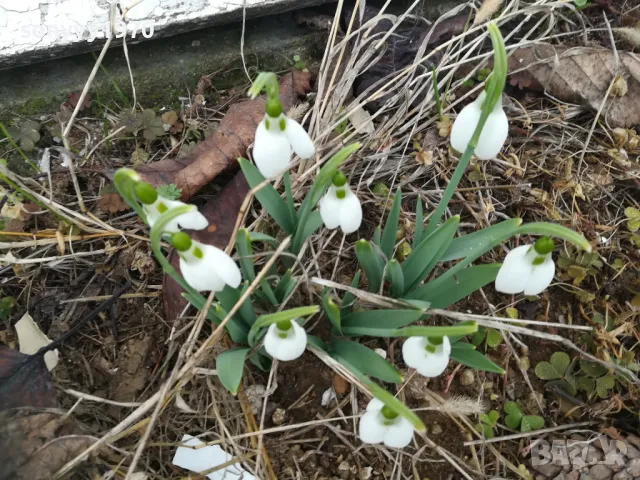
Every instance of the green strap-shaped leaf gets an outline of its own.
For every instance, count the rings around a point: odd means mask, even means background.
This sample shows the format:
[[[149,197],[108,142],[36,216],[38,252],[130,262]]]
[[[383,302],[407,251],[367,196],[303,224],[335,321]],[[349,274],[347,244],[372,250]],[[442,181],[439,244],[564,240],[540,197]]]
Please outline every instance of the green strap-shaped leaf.
[[[269,235],[259,232],[249,232],[249,235],[252,242],[255,242],[262,241],[270,243],[274,248],[277,244],[277,240],[273,237]]]
[[[317,337],[313,335],[309,334],[307,334],[307,344],[319,349],[325,352],[327,352],[327,347],[325,343]]]
[[[374,244],[375,245],[379,247],[381,243],[381,230],[380,226],[377,226],[373,234],[372,240]]]
[[[248,348],[235,348],[221,353],[216,360],[216,368],[218,377],[223,386],[230,392],[236,396],[242,377],[243,369],[247,354],[251,350]]]
[[[248,328],[242,321],[232,317],[225,325],[225,328],[234,343],[239,344],[247,344],[248,340]],[[226,318],[227,313],[220,305],[216,304],[211,306],[207,314],[207,318],[218,325]],[[186,300],[199,310],[204,309],[205,301],[186,292],[182,294]]]
[[[470,267],[462,270],[455,275],[441,281],[442,276],[418,288],[407,295],[410,298],[431,302],[431,308],[443,309],[447,308],[458,301],[495,280],[495,279],[502,264],[489,264]]]
[[[276,306],[280,303],[276,297],[275,293],[272,288],[267,279],[263,278],[260,282],[260,287],[262,291],[272,305]]]
[[[356,243],[355,250],[356,256],[365,273],[369,286],[369,291],[376,293],[378,293],[382,283],[384,267],[384,261],[380,255],[372,246],[368,241],[361,239]]]
[[[246,283],[242,286],[243,290],[239,290],[228,285],[226,285],[222,291],[216,292],[216,296],[223,308],[227,311],[231,311],[242,295],[243,291],[248,287],[248,283]],[[256,316],[250,299],[248,297],[241,305],[233,317],[243,321],[249,328],[256,320]]]
[[[463,335],[474,333],[477,329],[475,322],[462,322],[457,325],[451,326],[412,326],[394,329],[390,328],[354,327],[348,327],[343,325],[343,333],[347,336],[360,336],[365,335],[379,337],[407,337],[416,336],[437,337]]]
[[[354,296],[351,292],[347,291],[344,295],[342,300],[341,315],[343,317],[349,314],[350,309],[352,304],[354,300]],[[357,289],[358,287],[361,274],[360,269],[354,276],[351,283],[351,288]]]
[[[359,312],[354,312],[344,316],[341,323],[343,327],[359,327],[382,328],[391,329],[403,327],[419,320],[425,317],[424,313],[419,310],[375,310]]]
[[[459,216],[454,216],[445,222],[434,231],[431,235],[424,239],[412,252],[403,264],[403,271],[405,283],[405,293],[411,292],[430,273],[450,244],[457,230],[460,218]]]
[[[416,206],[416,218],[414,232],[414,236],[412,244],[412,248],[415,249],[419,245],[423,238],[424,226],[423,210],[422,199],[419,195]]]
[[[236,247],[239,257],[239,261],[243,276],[246,280],[253,281],[255,278],[255,270],[252,256],[253,252],[249,235],[247,230],[243,228],[237,231],[236,240]]]
[[[386,382],[395,383],[402,383],[403,377],[399,371],[392,365],[375,352],[357,342],[340,339],[333,339],[330,344],[336,354],[341,358],[353,365],[359,370],[365,374],[379,379]]]
[[[320,212],[318,210],[311,212],[308,216],[307,220],[304,224],[303,238],[308,238],[317,230],[323,225],[323,221],[321,217]]]
[[[282,229],[291,235],[295,228],[290,216],[289,208],[273,186],[268,183],[255,193],[255,195],[259,202]],[[238,162],[250,187],[254,188],[262,183],[265,179],[256,167],[247,160],[239,157]]]
[[[340,310],[331,297],[328,293],[324,293],[322,297],[323,303],[323,308],[325,313],[333,326],[338,333],[341,333],[341,317]]]
[[[469,254],[477,251],[480,246],[485,245],[487,250],[493,249],[497,241],[502,242],[514,235],[523,221],[519,218],[509,219],[492,226],[460,237],[454,238],[445,252],[439,261],[441,262],[450,261],[465,257]]]
[[[279,304],[282,303],[291,293],[295,287],[296,283],[295,279],[294,279],[290,270],[286,270],[284,274],[280,279],[278,283],[274,292]]]
[[[459,342],[453,344],[451,347],[451,351],[450,358],[464,365],[468,366],[477,370],[481,370],[496,373],[503,374],[506,372],[502,368],[487,358],[486,356],[472,348],[466,347],[467,344]]]
[[[404,277],[401,266],[397,260],[393,259],[394,260],[389,261],[386,268],[386,277],[389,282],[391,286],[391,295],[393,298],[397,298],[401,297],[404,291]]]
[[[263,347],[257,352],[250,356],[249,357],[249,361],[257,367],[262,371],[266,372],[270,371],[272,363],[272,359],[267,354]]]
[[[296,213],[293,196],[289,171],[286,171],[283,176],[283,181],[285,190],[285,194],[287,198],[287,205],[292,224],[297,224],[297,220]]]
[[[394,200],[388,216],[382,236],[380,247],[382,252],[388,260],[392,259],[393,249],[395,244],[401,206],[401,191],[399,187],[396,192]]]

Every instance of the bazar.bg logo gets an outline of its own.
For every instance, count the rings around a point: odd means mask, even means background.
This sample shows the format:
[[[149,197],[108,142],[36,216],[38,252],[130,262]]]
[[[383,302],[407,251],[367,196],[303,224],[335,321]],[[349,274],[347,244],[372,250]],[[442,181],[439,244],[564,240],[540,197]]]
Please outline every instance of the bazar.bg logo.
[[[551,464],[562,466],[572,465],[575,469],[600,464],[614,466],[624,466],[626,462],[625,457],[628,449],[626,443],[620,440],[614,440],[604,435],[599,435],[589,440],[555,440],[551,442],[544,440],[537,440],[531,444],[531,461],[533,467]],[[598,443],[597,447],[591,443]]]
[[[109,22],[101,23],[91,23],[85,26],[77,24],[66,24],[60,25],[56,24],[24,25],[20,28],[20,35],[24,38],[34,38],[41,39],[47,36],[52,39],[67,38],[71,37],[76,38],[85,38],[87,41],[92,42],[97,39],[104,39],[108,38],[113,34],[116,39],[128,36],[134,39],[140,35],[145,38],[151,38],[154,33],[154,23],[151,19],[142,21],[131,21],[127,23],[120,21],[115,22],[113,28],[113,33]]]

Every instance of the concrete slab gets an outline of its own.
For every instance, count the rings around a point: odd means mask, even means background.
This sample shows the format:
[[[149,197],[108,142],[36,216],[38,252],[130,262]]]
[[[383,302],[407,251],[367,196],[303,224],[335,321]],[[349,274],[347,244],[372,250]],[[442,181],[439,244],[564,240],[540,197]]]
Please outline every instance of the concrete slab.
[[[0,69],[29,64],[57,57],[68,56],[101,48],[110,32],[109,17],[114,0],[0,0]],[[199,29],[233,22],[242,18],[244,9],[248,19],[327,2],[327,0],[128,0],[120,2],[122,8],[135,4],[127,14],[128,24],[119,21],[114,24],[116,38],[126,35],[127,44],[148,41],[148,39],[174,35]],[[122,40],[118,40],[112,43],[117,46]],[[121,18],[117,10],[114,18]]]

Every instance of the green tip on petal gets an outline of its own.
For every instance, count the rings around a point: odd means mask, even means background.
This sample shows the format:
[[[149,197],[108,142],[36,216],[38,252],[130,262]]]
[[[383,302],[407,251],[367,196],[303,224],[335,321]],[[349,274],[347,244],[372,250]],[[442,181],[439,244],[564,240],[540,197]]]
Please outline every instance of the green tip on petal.
[[[183,232],[177,232],[172,235],[171,239],[171,243],[175,249],[181,252],[184,252],[190,249],[192,245],[192,241],[190,236]]]
[[[347,181],[347,179],[343,172],[339,171],[335,171],[337,172],[334,174],[332,181],[334,186],[341,187],[345,185]]]
[[[346,193],[344,189],[341,189],[336,191],[336,197],[339,199],[343,199],[346,197]]]
[[[149,183],[141,181],[135,184],[134,191],[136,196],[138,200],[142,203],[147,205],[152,204],[157,200],[158,194],[154,187],[149,184]]]
[[[552,239],[548,237],[540,237],[534,244],[534,249],[538,254],[542,255],[546,255],[552,252],[554,248],[554,243]]]
[[[282,106],[280,102],[277,98],[269,98],[265,105],[265,111],[268,116],[272,118],[276,118],[280,116],[283,110]]]

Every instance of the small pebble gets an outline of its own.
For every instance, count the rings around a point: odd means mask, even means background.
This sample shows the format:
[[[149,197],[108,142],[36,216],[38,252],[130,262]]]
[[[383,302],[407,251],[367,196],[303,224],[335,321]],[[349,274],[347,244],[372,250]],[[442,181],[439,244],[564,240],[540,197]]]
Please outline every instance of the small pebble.
[[[617,473],[613,476],[613,480],[633,480],[633,478],[630,474],[623,470]]]
[[[607,480],[611,479],[614,473],[610,468],[605,465],[601,464],[595,464],[589,471],[589,478],[592,480]]]
[[[283,424],[285,422],[286,416],[286,410],[282,408],[277,408],[274,412],[272,416],[272,420],[274,424],[278,426]]]
[[[637,458],[632,460],[627,464],[626,469],[627,473],[628,473],[634,477],[640,477],[640,458]]]
[[[475,375],[472,369],[465,369],[462,373],[460,377],[460,384],[464,386],[472,385],[475,381]]]
[[[438,422],[434,422],[431,427],[431,434],[435,436],[436,436],[442,433],[443,431],[442,427],[440,426]]]
[[[540,465],[535,467],[536,471],[542,475],[548,478],[552,478],[558,475],[562,470],[562,466],[550,463],[546,463],[548,464]]]
[[[336,394],[341,395],[345,394],[348,390],[349,388],[349,384],[346,379],[345,379],[341,376],[337,374],[334,376],[333,383],[333,388]]]

